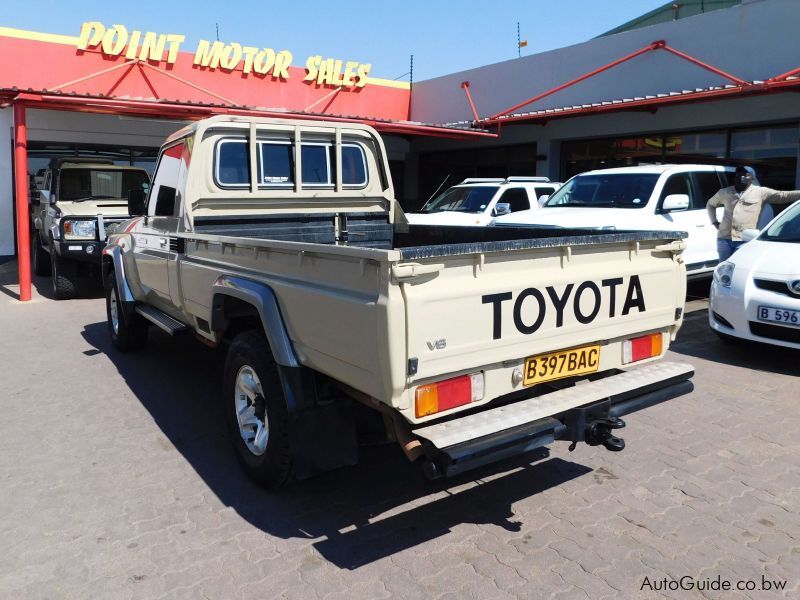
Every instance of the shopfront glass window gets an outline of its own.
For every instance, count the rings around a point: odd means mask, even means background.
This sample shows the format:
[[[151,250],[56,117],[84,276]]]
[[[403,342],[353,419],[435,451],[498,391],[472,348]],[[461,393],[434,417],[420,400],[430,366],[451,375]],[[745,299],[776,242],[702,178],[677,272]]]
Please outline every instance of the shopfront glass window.
[[[798,148],[798,127],[794,125],[777,127],[736,130],[731,132],[731,163],[752,166],[761,184],[776,189],[794,189],[796,173]]]

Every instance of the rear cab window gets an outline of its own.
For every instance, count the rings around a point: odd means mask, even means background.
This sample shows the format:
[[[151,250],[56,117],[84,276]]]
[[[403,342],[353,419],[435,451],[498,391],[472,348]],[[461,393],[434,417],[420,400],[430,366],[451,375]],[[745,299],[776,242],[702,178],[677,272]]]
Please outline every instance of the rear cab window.
[[[294,187],[296,149],[293,142],[286,140],[258,140],[257,145],[257,178],[259,189],[290,188]],[[243,138],[225,138],[217,141],[215,154],[214,179],[217,186],[223,188],[248,188],[250,183],[249,141]],[[304,187],[321,187],[334,188],[336,180],[336,163],[335,146],[332,142],[302,141],[300,159],[302,183]],[[346,188],[364,188],[367,184],[366,153],[360,143],[344,142],[342,146],[342,185]]]

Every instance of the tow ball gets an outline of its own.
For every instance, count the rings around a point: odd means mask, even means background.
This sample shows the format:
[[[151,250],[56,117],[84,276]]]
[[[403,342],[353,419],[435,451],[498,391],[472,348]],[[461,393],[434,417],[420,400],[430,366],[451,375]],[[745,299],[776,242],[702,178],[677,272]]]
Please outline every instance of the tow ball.
[[[607,449],[615,452],[623,450],[625,446],[625,441],[621,438],[612,435],[611,431],[622,428],[626,425],[622,419],[615,417],[609,418],[600,418],[591,422],[587,425],[587,429],[585,439],[586,443],[591,446],[602,445]]]
[[[610,451],[617,452],[623,450],[625,446],[625,442],[622,438],[612,435],[612,430],[624,428],[626,423],[620,418],[616,417],[603,417],[591,421],[586,425],[586,429],[584,435],[584,441],[590,446],[602,445]],[[570,444],[569,451],[573,451],[577,445],[576,440]]]

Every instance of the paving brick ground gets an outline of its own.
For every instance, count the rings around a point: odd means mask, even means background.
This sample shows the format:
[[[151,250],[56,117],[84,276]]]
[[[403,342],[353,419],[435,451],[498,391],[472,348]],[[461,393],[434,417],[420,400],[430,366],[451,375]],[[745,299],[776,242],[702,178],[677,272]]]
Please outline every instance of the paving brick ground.
[[[646,576],[651,583],[683,577],[754,581],[760,590],[732,593],[665,591],[670,598],[796,597],[800,589],[800,404],[799,354],[765,348],[726,348],[707,330],[704,301],[693,302],[672,356],[696,365],[695,393],[628,417],[627,450],[617,454],[582,446],[570,454],[565,444],[554,445],[548,460],[505,463],[436,485],[425,482],[394,447],[365,448],[361,464],[270,494],[249,483],[238,469],[223,432],[223,418],[216,399],[222,355],[190,340],[154,335],[147,354],[122,357],[109,347],[100,295],[59,303],[41,296],[24,305],[15,302],[10,265],[0,266],[0,598],[223,598],[651,598],[663,593],[640,588]],[[763,579],[788,581],[783,593],[760,591]]]

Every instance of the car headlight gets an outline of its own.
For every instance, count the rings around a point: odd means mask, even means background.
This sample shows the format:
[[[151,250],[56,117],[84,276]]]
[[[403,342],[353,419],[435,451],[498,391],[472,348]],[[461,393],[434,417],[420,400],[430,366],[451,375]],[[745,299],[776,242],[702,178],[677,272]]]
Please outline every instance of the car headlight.
[[[94,240],[96,236],[96,220],[65,220],[63,222],[64,240],[85,240],[89,239]]]
[[[734,274],[735,264],[731,262],[726,261],[719,264],[716,268],[714,272],[713,278],[716,283],[724,287],[730,287],[732,282],[733,272]]]

